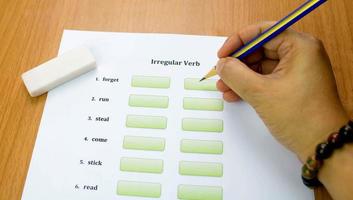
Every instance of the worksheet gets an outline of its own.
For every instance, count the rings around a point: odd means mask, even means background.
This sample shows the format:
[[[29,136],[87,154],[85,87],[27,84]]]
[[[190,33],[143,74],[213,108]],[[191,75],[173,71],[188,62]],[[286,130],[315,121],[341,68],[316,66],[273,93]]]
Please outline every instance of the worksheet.
[[[212,68],[217,61],[216,53],[226,38],[222,37],[164,34],[119,33],[64,30],[59,53],[81,46],[86,46],[91,50],[97,61],[97,69],[87,73],[50,91],[47,98],[22,198],[24,200],[146,200],[155,199],[172,200],[176,199],[191,200],[245,200],[262,199],[301,200],[314,199],[313,192],[305,187],[301,181],[301,164],[295,155],[284,148],[273,138],[254,110],[246,102],[227,103],[222,98],[222,94],[216,90],[217,77],[200,82],[200,78]]]

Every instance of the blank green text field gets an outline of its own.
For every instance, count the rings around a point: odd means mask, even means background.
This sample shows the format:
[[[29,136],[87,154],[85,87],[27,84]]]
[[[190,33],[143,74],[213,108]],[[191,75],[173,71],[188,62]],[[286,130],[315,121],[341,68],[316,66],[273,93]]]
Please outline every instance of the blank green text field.
[[[134,196],[144,197],[155,198],[159,198],[161,195],[161,184],[157,183],[140,182],[128,181],[119,181],[118,183],[117,190],[117,194],[121,195]]]
[[[224,104],[222,99],[212,98],[201,98],[185,97],[183,100],[183,108],[187,110],[197,110],[216,111],[223,111]]]
[[[178,188],[178,199],[187,200],[222,200],[223,198],[223,189],[222,187],[214,186],[207,186],[189,185],[179,185]]]
[[[167,126],[167,118],[163,116],[155,116],[137,115],[128,115],[126,121],[126,126],[132,128],[139,128],[158,129],[165,129]]]
[[[185,131],[191,131],[210,132],[223,132],[223,120],[217,119],[208,119],[190,118],[184,118],[182,121],[182,129]]]
[[[132,76],[131,86],[134,87],[154,88],[163,88],[165,89],[170,87],[170,78],[168,77],[150,76],[142,76],[134,75],[136,76]]]
[[[221,163],[207,162],[184,161],[180,161],[179,164],[179,174],[183,175],[198,176],[205,176],[218,177],[222,177],[223,175],[223,164]]]
[[[182,139],[181,142],[180,148],[181,152],[188,153],[193,153],[212,154],[222,154],[223,152],[223,143],[222,141],[202,140],[186,139]]]
[[[164,138],[150,137],[130,136],[124,136],[123,147],[125,149],[141,150],[154,151],[164,151],[165,147],[165,140]]]
[[[213,79],[209,79],[201,81],[199,80],[201,79],[193,78],[188,78],[184,79],[184,89],[189,90],[198,90],[213,91],[217,91],[216,85],[216,81],[218,80]]]
[[[129,100],[129,106],[134,107],[140,107],[157,108],[168,108],[169,100],[168,96],[164,96],[148,95],[130,95]]]
[[[120,161],[120,170],[123,171],[133,172],[152,173],[162,173],[163,169],[163,160],[157,159],[134,158],[126,157],[122,157]]]

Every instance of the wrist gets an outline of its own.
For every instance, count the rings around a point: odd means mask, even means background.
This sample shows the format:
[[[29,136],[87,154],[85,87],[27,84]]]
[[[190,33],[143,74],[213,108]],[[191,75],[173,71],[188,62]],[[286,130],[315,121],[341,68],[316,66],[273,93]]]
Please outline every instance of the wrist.
[[[328,191],[334,199],[352,199],[351,187],[353,187],[353,172],[352,168],[353,164],[353,143],[350,144],[346,144],[340,149],[335,150],[331,156],[331,157],[324,161],[324,163],[320,170],[318,174],[318,178]]]
[[[339,112],[335,115],[331,115],[324,120],[321,120],[316,123],[310,124],[310,127],[308,127],[308,135],[307,142],[304,144],[303,142],[303,146],[297,153],[297,155],[299,159],[302,163],[305,163],[308,157],[314,155],[315,153],[316,146],[320,143],[326,140],[330,134],[334,132],[338,132],[341,127],[346,124],[349,120],[349,119],[345,112],[342,110],[344,112]]]
[[[332,157],[333,152],[338,151],[345,145],[347,146],[345,153],[347,153],[350,147],[349,145],[353,142],[353,121],[348,121],[345,125],[340,128],[338,132],[334,132],[328,137],[326,141],[322,142],[317,146],[315,154],[308,158],[308,159],[302,168],[302,177],[303,183],[307,186],[311,188],[317,187],[322,185],[322,182],[319,181],[318,173],[322,167],[322,163]],[[340,154],[341,162],[335,161],[333,165],[331,160],[331,170],[329,176],[321,176],[322,179],[336,177],[338,174],[345,175],[341,173],[343,171],[348,172],[351,167],[353,163],[353,157],[349,154],[353,154],[353,150],[348,154]],[[343,170],[335,171],[335,165],[337,170],[337,164],[346,170]],[[332,179],[325,182],[331,184],[336,180]],[[343,163],[342,161],[347,161]],[[346,174],[349,175],[349,173]]]
[[[320,170],[318,174],[318,177],[321,182],[325,185],[332,183],[332,179],[336,178],[337,173],[350,174],[344,172],[350,172],[352,171],[353,159],[352,154],[353,156],[353,145],[352,143],[350,144],[345,144],[342,148],[335,150],[331,157],[326,160],[325,159],[325,163]],[[341,180],[341,182],[345,182],[343,181]]]

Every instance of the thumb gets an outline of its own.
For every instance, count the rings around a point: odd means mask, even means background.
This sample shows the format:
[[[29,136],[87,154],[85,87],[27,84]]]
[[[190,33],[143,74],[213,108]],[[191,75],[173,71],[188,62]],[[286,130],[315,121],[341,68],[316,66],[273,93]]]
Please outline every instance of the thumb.
[[[226,85],[228,86],[235,92],[243,99],[251,103],[255,95],[262,91],[264,79],[262,75],[257,73],[249,68],[246,64],[237,59],[232,57],[224,58],[219,60],[216,67],[217,73],[221,78]]]

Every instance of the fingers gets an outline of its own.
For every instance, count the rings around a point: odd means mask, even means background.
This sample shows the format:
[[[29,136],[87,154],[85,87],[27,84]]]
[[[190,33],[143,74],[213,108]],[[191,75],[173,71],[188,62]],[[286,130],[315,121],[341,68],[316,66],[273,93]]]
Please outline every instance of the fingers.
[[[271,22],[267,22],[249,26],[236,34],[232,35],[224,44],[218,52],[218,56],[221,58],[218,63],[216,69],[223,82],[218,83],[218,89],[224,93],[224,98],[231,101],[235,99],[237,94],[242,99],[250,103],[256,101],[254,94],[259,94],[268,88],[264,87],[266,81],[270,81],[269,77],[277,77],[282,74],[287,74],[286,70],[294,67],[298,70],[301,70],[301,66],[300,62],[303,60],[309,60],[315,52],[321,52],[322,46],[317,40],[307,35],[289,29],[285,31],[265,44],[262,49],[258,50],[250,56],[241,61],[232,57],[224,58],[255,37],[269,29],[275,23]],[[266,74],[272,74],[269,76]]]
[[[223,58],[228,56],[237,49],[244,45],[238,33],[231,35],[225,42],[221,48],[220,48],[218,52],[218,56],[219,58]]]
[[[242,46],[260,34],[261,33],[257,31],[259,30],[255,30],[250,26],[244,29],[237,34],[232,35],[224,44],[221,48],[218,53],[218,57],[223,58],[229,56]],[[263,51],[264,50],[260,49],[248,56],[244,60],[245,63],[250,65],[260,61],[263,57]]]
[[[245,28],[237,33],[234,34],[228,38],[218,52],[218,56],[219,58],[223,58],[228,56],[236,50],[238,49],[246,43],[253,39],[254,38],[261,33],[261,29],[260,31],[255,25],[252,25]]]
[[[218,57],[223,58],[228,56],[236,50],[259,35],[264,32],[275,24],[275,22],[264,22],[259,24],[253,25],[247,27],[235,34],[234,34],[228,38],[218,52]],[[291,29],[287,29],[287,30],[264,45],[263,48],[264,53],[268,58],[273,59],[279,59],[284,56],[283,48],[279,48],[284,44],[285,41],[294,42],[298,41],[296,39],[299,34]],[[264,57],[258,53],[254,53],[245,60],[246,62],[250,60],[252,63],[260,61]]]
[[[252,96],[254,92],[256,93],[259,88],[263,87],[263,77],[251,69],[246,65],[240,61],[231,57],[227,58],[223,58],[218,61],[216,69],[218,74],[227,87],[222,84],[222,82],[218,83],[218,87],[223,91],[225,91],[225,98],[230,98],[230,94],[226,94],[228,87],[243,99],[247,101],[252,101]]]
[[[223,99],[228,102],[235,102],[239,100],[240,100],[240,98],[234,91],[230,90],[224,93],[223,94]]]
[[[226,92],[230,90],[231,90],[221,79],[219,80],[218,80],[216,85],[218,90],[221,92]]]
[[[219,81],[218,79],[217,85],[217,89],[221,92],[223,93],[223,97],[225,101],[230,102],[234,102],[240,100],[240,97],[233,91],[220,79]]]

